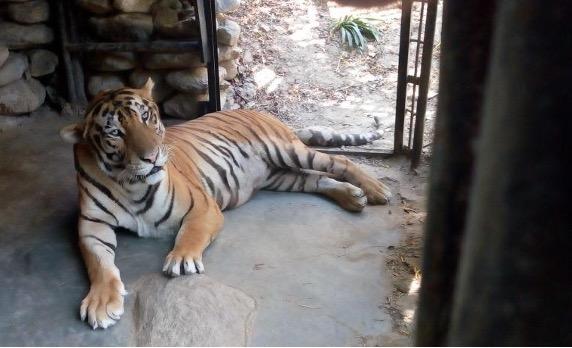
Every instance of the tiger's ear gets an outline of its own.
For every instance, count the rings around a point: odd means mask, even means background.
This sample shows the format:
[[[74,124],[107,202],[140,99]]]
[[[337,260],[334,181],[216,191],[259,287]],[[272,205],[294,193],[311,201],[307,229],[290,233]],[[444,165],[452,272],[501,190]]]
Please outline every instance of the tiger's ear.
[[[152,96],[152,92],[155,85],[155,84],[151,77],[149,77],[144,85],[140,88],[140,92],[143,97],[147,99],[153,100]]]
[[[75,123],[77,124],[72,124],[65,127],[60,130],[60,136],[65,142],[73,144],[79,143],[84,141],[83,135],[84,129],[83,124]]]

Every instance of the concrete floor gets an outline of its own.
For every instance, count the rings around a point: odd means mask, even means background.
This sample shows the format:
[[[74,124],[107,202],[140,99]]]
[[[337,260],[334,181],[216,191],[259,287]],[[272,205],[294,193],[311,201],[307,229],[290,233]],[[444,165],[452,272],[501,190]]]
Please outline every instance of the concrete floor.
[[[250,345],[327,346],[361,345],[367,338],[391,336],[392,320],[382,305],[393,288],[384,261],[388,246],[397,244],[400,237],[400,217],[393,207],[367,207],[362,214],[347,213],[324,198],[307,194],[261,192],[246,205],[225,213],[226,221],[224,229],[205,255],[206,275],[218,281],[241,290],[257,301],[257,312],[250,341]],[[73,121],[46,115],[40,115],[17,126],[4,120],[0,127],[0,288],[0,345],[117,345],[125,342],[102,331],[92,331],[78,319],[79,303],[88,291],[87,277],[76,244],[77,195],[71,147],[59,140],[58,128]],[[143,275],[160,272],[164,257],[172,247],[172,240],[142,239],[124,234],[118,237],[117,262],[127,288]]]

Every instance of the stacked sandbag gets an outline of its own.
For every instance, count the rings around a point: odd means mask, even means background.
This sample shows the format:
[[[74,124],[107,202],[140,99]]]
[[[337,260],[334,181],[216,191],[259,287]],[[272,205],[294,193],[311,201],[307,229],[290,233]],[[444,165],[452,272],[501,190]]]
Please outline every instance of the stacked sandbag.
[[[148,77],[152,77],[155,83],[153,95],[165,115],[178,118],[191,119],[200,115],[200,104],[208,99],[208,82],[206,65],[201,62],[200,52],[179,53],[150,53],[116,52],[91,54],[86,63],[88,74],[88,92],[91,97],[103,90],[117,88],[122,86],[139,87],[143,85]],[[188,0],[76,0],[78,6],[86,13],[87,28],[94,41],[125,42],[163,40],[191,40],[199,37],[198,23],[195,11]],[[236,61],[239,56],[238,41],[241,27],[224,14],[237,9],[241,0],[218,0],[216,5],[217,11],[217,33],[219,49],[221,104],[225,104],[228,92],[231,88],[229,81],[236,77],[238,73]]]
[[[54,33],[48,22],[50,18],[50,7],[47,0],[0,0],[0,115],[21,115],[28,114],[39,108],[45,102],[46,92],[44,84],[48,84],[58,64],[58,57],[51,49],[54,39]]]

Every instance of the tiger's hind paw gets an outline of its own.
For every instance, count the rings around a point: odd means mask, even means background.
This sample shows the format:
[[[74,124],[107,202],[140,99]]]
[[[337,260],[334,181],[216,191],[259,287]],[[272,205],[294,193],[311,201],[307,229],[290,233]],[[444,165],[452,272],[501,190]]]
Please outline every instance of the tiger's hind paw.
[[[379,181],[372,178],[365,181],[361,186],[365,193],[366,194],[368,203],[374,205],[387,204],[390,200],[392,195],[390,189],[386,185]]]
[[[357,212],[361,212],[367,204],[367,198],[363,190],[351,184],[347,183],[343,183],[344,187],[343,194],[336,198],[336,199],[341,207],[349,211]]]

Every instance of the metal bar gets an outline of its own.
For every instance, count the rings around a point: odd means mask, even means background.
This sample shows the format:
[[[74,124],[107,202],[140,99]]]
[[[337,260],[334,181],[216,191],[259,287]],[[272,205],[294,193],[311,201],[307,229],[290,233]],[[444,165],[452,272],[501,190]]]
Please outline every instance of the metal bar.
[[[145,52],[185,52],[202,48],[199,40],[185,41],[168,41],[156,40],[158,41],[142,42],[96,42],[74,43],[67,43],[65,46],[69,51],[76,52],[80,51],[85,52],[91,52],[98,51],[107,52],[122,51]]]
[[[349,150],[334,148],[312,147],[314,150],[325,153],[330,154],[353,155],[364,155],[371,156],[390,157],[394,155],[394,151],[386,149],[363,149]]]
[[[407,89],[407,77],[409,49],[409,43],[411,19],[412,0],[402,0],[402,11],[400,37],[399,61],[398,70],[398,79],[397,90],[395,123],[394,142],[394,153],[401,153],[403,149],[403,139],[405,116]]]
[[[64,67],[66,71],[66,79],[68,95],[69,101],[73,104],[77,103],[78,98],[75,89],[73,66],[72,67],[71,57],[68,50],[67,51],[66,45],[68,44],[66,16],[65,14],[64,5],[62,1],[57,1],[58,18],[59,18],[58,24],[61,43],[61,47],[62,55],[64,63]]]
[[[406,79],[407,83],[409,83],[419,85],[420,83],[420,78],[418,76],[408,75]]]
[[[426,108],[430,77],[434,38],[436,22],[438,0],[431,0],[428,4],[426,27],[425,28],[424,40],[427,44],[423,48],[420,77],[422,82],[419,86],[419,95],[417,101],[417,106],[415,126],[415,131],[413,139],[412,158],[411,167],[414,168],[418,165],[421,157]]]
[[[216,24],[214,0],[196,0],[202,46],[201,54],[203,62],[207,64],[209,87],[209,101],[207,104],[206,113],[214,112],[220,110],[220,95],[218,69],[218,50],[216,38]]]
[[[413,76],[418,77],[419,60],[419,56],[421,37],[423,29],[423,25],[425,13],[425,7],[426,3],[422,1],[417,34],[416,46],[415,53],[414,68],[414,72]],[[408,148],[411,149],[412,147],[412,135],[413,129],[417,119],[412,113],[410,116],[409,132],[408,137]],[[412,91],[411,104],[411,109],[413,110],[417,107],[418,103],[417,96],[417,85],[413,85]]]
[[[75,89],[77,96],[78,108],[82,109],[87,106],[88,100],[85,91],[85,83],[83,70],[82,65],[77,53],[75,54],[71,54],[72,69],[74,69],[74,79]],[[64,8],[68,17],[69,26],[71,42],[80,42],[79,37],[76,20],[74,15],[72,15],[73,11],[71,11],[71,5],[69,0],[65,0]],[[77,110],[80,112],[83,114],[83,110]]]

